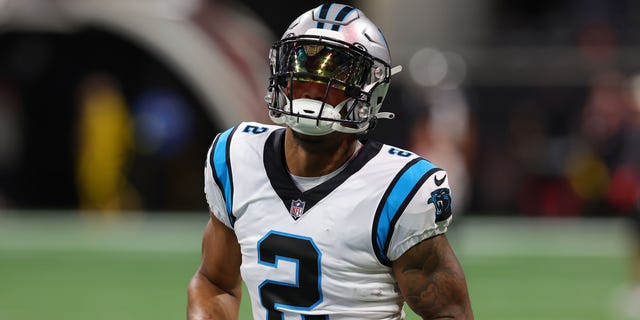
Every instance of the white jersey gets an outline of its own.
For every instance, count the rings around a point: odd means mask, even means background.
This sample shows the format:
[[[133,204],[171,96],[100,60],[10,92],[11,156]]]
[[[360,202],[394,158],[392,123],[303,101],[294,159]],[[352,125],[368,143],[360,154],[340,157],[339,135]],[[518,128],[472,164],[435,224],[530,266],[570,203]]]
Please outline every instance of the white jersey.
[[[403,319],[402,300],[392,274],[391,263],[420,241],[445,232],[451,219],[451,200],[446,172],[410,152],[372,141],[366,141],[358,154],[340,173],[312,189],[302,192],[295,186],[285,164],[283,149],[285,128],[257,123],[243,123],[218,135],[208,153],[205,171],[205,192],[210,209],[219,220],[234,231],[240,245],[242,256],[241,275],[249,291],[254,319]]]

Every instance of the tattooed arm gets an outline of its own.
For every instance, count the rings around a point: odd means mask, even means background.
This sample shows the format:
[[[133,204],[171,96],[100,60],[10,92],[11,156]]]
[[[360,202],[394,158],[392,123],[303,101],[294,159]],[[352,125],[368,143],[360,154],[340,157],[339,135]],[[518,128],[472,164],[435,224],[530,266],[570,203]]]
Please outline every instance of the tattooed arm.
[[[421,242],[410,249],[393,262],[393,270],[401,293],[412,310],[425,319],[473,319],[473,315],[464,273],[445,235],[440,235]]]

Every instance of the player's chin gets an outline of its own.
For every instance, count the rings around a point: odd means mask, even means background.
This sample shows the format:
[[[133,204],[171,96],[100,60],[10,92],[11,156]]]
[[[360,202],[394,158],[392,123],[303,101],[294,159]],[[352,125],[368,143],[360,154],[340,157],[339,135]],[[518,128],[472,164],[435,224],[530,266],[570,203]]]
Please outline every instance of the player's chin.
[[[292,129],[291,131],[295,139],[301,142],[315,144],[324,143],[327,139],[327,138],[334,132],[323,135],[310,135],[304,134]]]
[[[349,139],[349,135],[341,132],[333,132],[323,135],[308,135],[297,132],[291,129],[293,138],[297,141],[300,146],[306,150],[311,153],[319,153],[323,154],[329,152],[334,152],[341,145],[345,142],[345,139]]]

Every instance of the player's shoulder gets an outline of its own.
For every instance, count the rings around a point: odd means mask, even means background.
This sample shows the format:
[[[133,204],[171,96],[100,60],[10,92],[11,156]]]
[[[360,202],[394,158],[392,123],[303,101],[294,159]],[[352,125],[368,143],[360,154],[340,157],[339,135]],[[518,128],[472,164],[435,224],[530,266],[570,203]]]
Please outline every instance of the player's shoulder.
[[[280,126],[264,124],[256,122],[242,122],[235,126],[227,128],[227,129],[217,134],[212,144],[212,147],[224,145],[229,146],[232,142],[238,144],[251,143],[252,141],[256,143],[260,141],[264,141],[269,134],[273,131],[284,128]]]
[[[276,130],[284,128],[282,126],[265,124],[257,122],[243,122],[233,128],[236,132],[244,134],[250,137],[253,136],[264,136]]]
[[[398,166],[403,167],[412,166],[416,165],[430,170],[435,169],[443,170],[427,159],[413,152],[396,146],[385,144],[381,144],[380,151],[378,155],[381,161],[380,162],[396,167]]]
[[[254,137],[267,135],[275,130],[283,128],[281,126],[265,124],[256,122],[242,122],[235,126],[229,128],[222,132],[217,135],[220,136],[224,136],[226,135],[235,137],[237,136],[250,137]]]
[[[410,160],[415,158],[419,156],[412,152],[393,145],[385,144],[381,144],[380,150],[381,150],[380,154],[388,158],[392,161],[405,160]]]
[[[254,122],[242,122],[237,125],[218,133],[215,137],[207,153],[207,166],[211,168],[217,178],[221,181],[230,181],[231,174],[233,168],[243,168],[247,166],[253,167],[259,165],[261,161],[265,143],[271,133],[281,128],[280,126],[270,125]],[[251,170],[239,170],[233,174],[238,176],[247,172],[251,172]]]
[[[439,189],[444,187],[448,188],[448,181],[446,178],[448,175],[445,169],[425,158],[411,151],[398,147],[392,145],[382,144],[378,157],[378,168],[384,167],[391,171],[390,173],[395,176],[394,180],[398,183],[407,183],[409,180],[416,184],[421,185],[429,189]]]

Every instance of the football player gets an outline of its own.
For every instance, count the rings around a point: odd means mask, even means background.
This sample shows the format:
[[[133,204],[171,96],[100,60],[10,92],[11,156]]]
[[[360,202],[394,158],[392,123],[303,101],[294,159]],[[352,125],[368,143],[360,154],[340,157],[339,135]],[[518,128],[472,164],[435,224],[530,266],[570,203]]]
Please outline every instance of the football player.
[[[205,174],[205,191],[211,217],[204,232],[201,264],[188,287],[188,319],[238,319],[243,280],[248,290],[254,319],[404,319],[403,302],[425,319],[473,319],[464,273],[444,234],[451,220],[451,197],[446,171],[408,151],[374,141],[359,140],[360,135],[372,129],[378,119],[392,118],[393,114],[380,111],[391,77],[400,68],[392,68],[388,46],[380,30],[359,9],[339,4],[324,4],[303,14],[294,21],[270,51],[271,77],[266,99],[270,117],[277,125],[248,122],[229,129],[217,135],[206,157]]]

